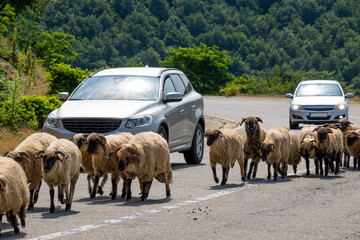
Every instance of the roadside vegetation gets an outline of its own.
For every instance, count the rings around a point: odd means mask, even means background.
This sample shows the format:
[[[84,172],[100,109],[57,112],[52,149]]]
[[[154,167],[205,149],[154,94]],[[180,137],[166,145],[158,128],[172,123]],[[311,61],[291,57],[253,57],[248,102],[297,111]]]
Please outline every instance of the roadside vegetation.
[[[81,1],[59,0],[2,0],[0,4],[0,123],[1,135],[0,142],[10,143],[6,136],[21,136],[21,132],[39,131],[43,125],[46,115],[62,104],[57,98],[57,93],[61,91],[71,92],[81,81],[93,71],[110,67],[141,66],[158,66],[179,68],[190,78],[196,90],[203,94],[232,96],[246,94],[269,95],[281,95],[288,92],[293,92],[296,86],[301,80],[312,79],[336,79],[340,81],[345,91],[360,95],[360,36],[359,13],[360,2],[355,0],[307,0],[303,1],[291,0],[226,0],[208,1],[186,0],[148,0],[144,1],[130,0],[85,0]]]

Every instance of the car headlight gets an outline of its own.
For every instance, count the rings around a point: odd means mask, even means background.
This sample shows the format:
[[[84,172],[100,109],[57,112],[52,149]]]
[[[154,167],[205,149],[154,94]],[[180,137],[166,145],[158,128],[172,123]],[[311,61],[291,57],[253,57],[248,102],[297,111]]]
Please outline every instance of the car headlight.
[[[345,108],[345,104],[339,104],[335,106],[335,110],[344,110]]]
[[[303,109],[302,105],[298,104],[293,104],[292,109],[295,110],[302,110]]]
[[[45,124],[46,125],[50,127],[56,128],[59,127],[58,118],[57,120],[55,113],[54,115],[54,111],[52,112],[48,115],[46,119]]]
[[[143,116],[142,116],[131,119],[128,120],[125,126],[127,128],[141,127],[151,125],[153,122],[153,117],[150,115],[145,115]]]

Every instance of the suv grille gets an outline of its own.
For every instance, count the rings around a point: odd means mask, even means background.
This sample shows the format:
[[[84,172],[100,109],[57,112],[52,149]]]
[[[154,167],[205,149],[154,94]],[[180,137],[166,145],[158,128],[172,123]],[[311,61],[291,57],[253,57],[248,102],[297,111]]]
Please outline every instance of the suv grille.
[[[303,106],[304,110],[313,111],[329,111],[334,109],[334,106],[332,105],[313,105],[307,106],[305,105]]]
[[[90,133],[94,132],[101,133],[105,133],[114,131],[120,127],[121,121],[122,120],[116,119],[63,119],[62,122],[63,125],[66,130],[76,133]]]

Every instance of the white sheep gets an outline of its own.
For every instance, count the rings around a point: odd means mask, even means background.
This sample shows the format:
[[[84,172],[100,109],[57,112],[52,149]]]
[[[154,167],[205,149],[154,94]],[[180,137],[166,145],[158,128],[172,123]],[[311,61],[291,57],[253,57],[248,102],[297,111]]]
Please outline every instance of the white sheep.
[[[38,198],[43,176],[42,171],[42,161],[38,161],[36,158],[36,154],[40,151],[47,148],[53,140],[54,141],[58,139],[50,134],[44,133],[34,133],[29,136],[24,140],[12,151],[5,153],[5,156],[12,158],[20,163],[26,174],[27,179],[28,183],[30,183],[29,187],[30,197],[30,202],[28,208],[30,210],[34,209],[34,204],[36,203]]]
[[[7,218],[7,219],[13,227],[16,235],[20,233],[18,226],[19,224],[16,215],[19,215],[22,227],[25,227],[26,209],[29,202],[29,193],[27,185],[27,181],[25,173],[21,166],[17,162],[10,158],[4,157],[0,157],[0,236],[1,234],[1,228],[2,218],[5,213]]]
[[[223,173],[221,185],[225,185],[228,179],[229,169],[234,167],[236,160],[240,167],[241,177],[242,181],[245,182],[244,161],[244,157],[242,145],[242,141],[240,136],[235,130],[231,129],[227,129],[219,130],[209,129],[204,133],[204,137],[207,137],[207,144],[210,148],[209,154],[210,158],[210,162],[215,182],[218,184],[219,180],[216,173],[216,164],[222,165]]]
[[[289,129],[285,127],[276,127],[266,131],[266,136],[263,142],[261,143],[259,152],[261,157],[262,161],[265,161],[268,165],[268,174],[267,179],[271,179],[271,165],[273,165],[274,171],[274,181],[277,181],[278,169],[280,170],[279,164],[282,164],[281,171],[282,178],[285,178],[287,171],[287,162],[289,158],[290,150],[290,140]]]
[[[116,149],[122,144],[127,142],[134,136],[130,133],[124,132],[105,136],[101,134],[97,133],[91,133],[87,138],[88,147],[87,151],[90,156],[91,154],[95,177],[93,188],[91,193],[90,198],[95,198],[97,188],[99,192],[102,192],[102,188],[107,178],[107,173],[112,173],[112,191],[110,194],[112,199],[116,199],[117,193],[117,187],[120,177],[124,179],[121,175],[115,162],[108,159],[109,153],[114,151]],[[125,197],[125,182],[124,180],[123,185],[122,197]],[[102,183],[98,187],[100,176],[104,176]]]
[[[297,172],[297,167],[301,161],[300,148],[300,143],[298,135],[290,131],[289,130],[290,142],[290,151],[288,161],[288,165],[292,165],[293,166],[293,170],[296,175]]]
[[[243,118],[240,124],[241,126],[245,121],[245,131],[242,136],[244,156],[244,170],[246,175],[248,159],[251,158],[251,161],[248,174],[247,175],[247,179],[250,179],[252,173],[252,178],[255,178],[257,173],[258,163],[260,162],[259,149],[260,143],[264,141],[266,134],[266,132],[264,128],[260,126],[259,122],[263,123],[262,119],[258,117],[250,116],[246,118]]]
[[[131,183],[134,178],[137,177],[139,181],[141,190],[141,202],[147,199],[152,182],[154,178],[160,182],[165,183],[166,197],[170,198],[171,194],[169,185],[172,183],[173,179],[170,160],[170,154],[167,142],[161,135],[151,132],[143,132],[137,134],[127,143],[122,145],[114,152],[109,155],[110,159],[115,156],[119,170],[123,173],[126,178],[127,185],[126,183],[127,191],[126,190],[127,200],[131,200]]]
[[[80,133],[75,135],[74,135],[71,140],[76,145],[77,145],[82,154],[82,160],[81,165],[84,171],[88,174],[87,178],[88,184],[88,191],[91,197],[92,188],[91,183],[91,181],[94,182],[95,178],[95,174],[92,161],[92,156],[88,154],[87,150],[88,146],[87,140],[88,134],[84,134]],[[98,193],[103,196],[103,190],[102,190],[105,183],[108,178],[108,175],[109,174],[105,173],[101,176],[103,177],[103,181],[101,183],[98,188]]]
[[[80,167],[82,156],[80,151],[76,145],[72,142],[66,139],[58,139],[50,144],[48,148],[39,152],[37,157],[43,159],[43,167],[44,181],[48,184],[50,191],[50,199],[51,203],[50,208],[50,213],[53,213],[55,210],[54,199],[54,186],[58,186],[58,198],[61,203],[62,204],[66,203],[66,208],[64,209],[68,212],[71,208],[76,183],[79,177]],[[65,193],[66,198],[64,201],[64,194]],[[70,191],[68,190],[70,185]]]
[[[317,158],[320,162],[320,174],[323,175],[322,163],[322,159],[324,158],[325,164],[325,176],[327,176],[329,167],[334,170],[333,164],[336,160],[336,165],[335,174],[339,174],[340,159],[343,146],[343,140],[339,138],[331,128],[327,127],[321,127],[323,126],[313,129],[317,132],[316,147],[316,152]]]
[[[359,126],[349,120],[345,118],[344,118],[340,120],[340,130],[342,131],[344,138],[343,137],[343,142],[344,146],[345,146],[345,135],[349,132],[354,130],[358,130],[360,129]],[[349,168],[350,162],[350,155],[348,152],[346,147],[344,147],[343,152],[344,154],[344,167],[345,167]],[[355,160],[354,158],[354,162],[355,164]]]
[[[313,132],[313,130],[317,127],[314,125],[306,125],[302,127],[302,128],[299,135],[300,135],[300,155],[305,159],[307,172],[306,170],[306,176],[310,176],[310,158],[314,160],[314,164],[316,169],[316,175],[319,175],[319,161],[316,156],[316,147],[317,143],[316,140],[317,136],[317,132]]]

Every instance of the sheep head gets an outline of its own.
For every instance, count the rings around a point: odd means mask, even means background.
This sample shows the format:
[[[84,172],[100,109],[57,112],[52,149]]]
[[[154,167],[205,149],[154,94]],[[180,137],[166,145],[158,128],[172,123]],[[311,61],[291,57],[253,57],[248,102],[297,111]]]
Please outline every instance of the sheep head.
[[[43,169],[45,173],[49,173],[54,166],[57,160],[58,160],[61,162],[69,157],[62,152],[60,151],[54,151],[56,152],[42,150],[37,154],[37,158],[42,158],[43,160]]]
[[[204,134],[204,137],[208,138],[207,139],[207,146],[211,146],[215,141],[217,138],[221,138],[223,136],[221,131],[220,130],[216,130],[211,129],[207,130],[206,131]]]
[[[345,118],[344,118],[339,121],[340,125],[341,132],[342,131],[343,131],[351,124],[353,124],[351,121]]]
[[[318,134],[318,136],[317,136],[320,143],[324,143],[328,138],[328,134],[333,132],[332,131],[330,128],[324,127],[318,127],[314,129],[313,132],[317,132]]]
[[[88,136],[88,134],[84,134],[80,133],[75,135],[71,138],[71,140],[74,144],[78,146],[79,149],[87,143],[86,141]]]
[[[111,157],[115,154],[117,157],[117,164],[120,171],[124,171],[126,167],[130,164],[138,165],[140,162],[140,153],[138,149],[135,144],[123,144],[118,148],[116,149],[114,153],[110,153],[109,157],[111,161]]]
[[[7,157],[11,158],[18,162],[18,163],[22,164],[23,161],[29,162],[30,158],[29,154],[28,154],[25,152],[23,152],[9,151],[5,153],[4,156]]]
[[[302,140],[300,144],[300,154],[305,157],[308,158],[315,155],[316,146],[317,144],[315,139],[310,139],[312,140],[306,139],[304,140]]]
[[[351,131],[347,133],[346,132],[345,136],[348,146],[352,146],[359,138],[360,140],[360,132],[355,131]]]
[[[241,126],[245,121],[245,130],[247,134],[253,134],[257,132],[260,128],[259,122],[263,123],[262,119],[258,117],[250,116],[246,118],[243,118],[240,124]]]
[[[7,185],[5,180],[1,178],[0,179],[0,192],[2,192],[6,191],[6,185]]]
[[[90,154],[97,153],[98,151],[102,151],[99,149],[104,149],[104,148],[106,144],[106,139],[104,135],[97,133],[91,133],[87,138],[88,147],[87,150],[88,154]]]
[[[262,142],[264,143],[260,143],[259,152],[260,158],[261,156],[262,161],[266,161],[266,160],[273,152],[275,148],[275,145],[272,143],[266,143]]]

